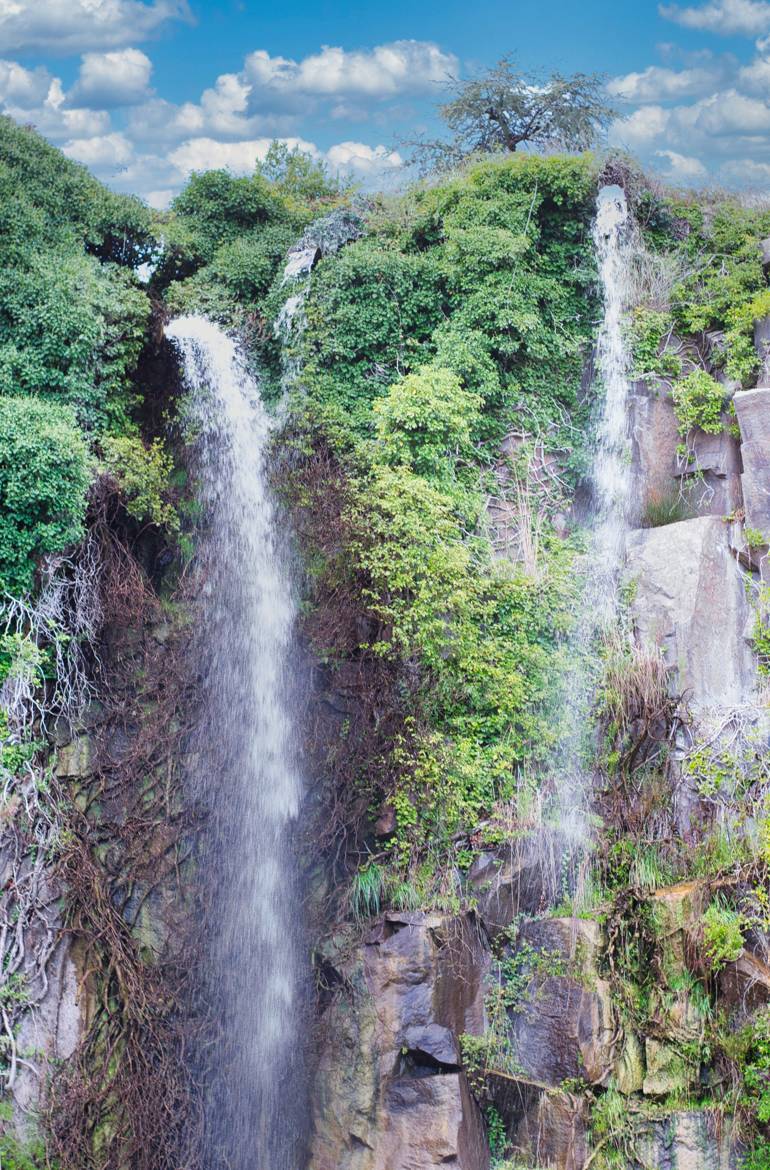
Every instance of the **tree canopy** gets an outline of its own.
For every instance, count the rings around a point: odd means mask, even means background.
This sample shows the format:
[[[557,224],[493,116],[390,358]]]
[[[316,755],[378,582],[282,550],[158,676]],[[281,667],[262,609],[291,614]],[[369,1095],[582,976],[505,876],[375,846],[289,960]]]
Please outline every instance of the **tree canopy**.
[[[447,83],[451,98],[439,106],[440,116],[452,133],[450,141],[422,141],[413,143],[413,158],[424,171],[450,167],[469,155],[502,151],[513,152],[523,143],[569,150],[584,150],[592,145],[600,131],[607,125],[615,113],[606,100],[602,75],[578,73],[568,77],[555,73],[546,79],[519,69],[509,57],[504,57],[490,70],[472,80],[450,79]]]

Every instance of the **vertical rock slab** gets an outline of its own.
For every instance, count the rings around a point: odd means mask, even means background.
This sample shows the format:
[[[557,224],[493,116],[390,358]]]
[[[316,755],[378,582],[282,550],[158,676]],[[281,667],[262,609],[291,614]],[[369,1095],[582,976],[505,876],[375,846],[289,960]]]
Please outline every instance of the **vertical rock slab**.
[[[741,452],[743,463],[742,484],[747,526],[761,532],[766,539],[766,543],[770,543],[770,388],[761,387],[736,393],[734,401],[742,438]]]
[[[742,580],[729,544],[728,527],[719,517],[702,517],[657,528],[633,532],[628,536],[627,576],[633,593],[632,612],[637,634],[643,644],[660,646],[671,669],[673,690],[685,695],[693,709],[702,710],[737,706],[749,700],[757,680],[753,655],[744,635],[751,612]]]
[[[462,1170],[488,1170],[489,1152],[483,1120],[460,1066],[460,1036],[465,1032],[479,1034],[483,1029],[483,978],[489,957],[473,914],[456,917],[419,913],[389,913],[333,972],[334,992],[321,1020],[323,1034],[315,1092],[310,1170],[418,1170],[446,1164]]]
[[[738,1148],[730,1132],[730,1126],[705,1110],[679,1111],[659,1121],[650,1123],[637,1143],[637,1150],[641,1164],[665,1170],[736,1170],[740,1161]]]

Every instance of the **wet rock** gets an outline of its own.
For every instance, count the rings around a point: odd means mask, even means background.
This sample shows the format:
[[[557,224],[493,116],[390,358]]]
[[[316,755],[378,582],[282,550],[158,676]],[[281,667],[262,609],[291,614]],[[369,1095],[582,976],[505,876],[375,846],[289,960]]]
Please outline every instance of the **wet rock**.
[[[632,613],[640,644],[661,646],[671,673],[673,693],[684,694],[694,709],[702,709],[736,706],[749,698],[757,681],[753,653],[744,636],[751,611],[742,580],[730,547],[727,526],[718,517],[704,517],[632,533],[628,537],[627,576],[633,590]]]
[[[624,1037],[622,1047],[614,1067],[615,1082],[619,1092],[627,1096],[642,1091],[645,1073],[644,1054],[641,1043],[633,1033],[627,1032]]]
[[[754,322],[754,345],[761,363],[761,368],[758,380],[759,386],[766,386],[770,380],[770,316],[765,316]]]
[[[762,958],[745,950],[735,962],[727,964],[719,974],[718,983],[720,1004],[729,1010],[744,1015],[748,1015],[770,1003],[770,965]]]
[[[664,1097],[670,1094],[684,1092],[692,1083],[693,1075],[692,1066],[688,1066],[677,1047],[672,1044],[663,1043],[648,1036],[645,1043],[646,1072],[643,1083],[644,1095]]]
[[[378,922],[367,938],[345,959],[334,959],[335,992],[322,1018],[324,1036],[314,1096],[314,1129],[310,1170],[411,1170],[449,1163],[465,1170],[485,1170],[489,1160],[483,1120],[460,1068],[460,1036],[465,1032],[480,1034],[484,1027],[483,980],[489,956],[474,914],[454,918],[439,914],[389,913]]]
[[[606,1083],[613,1073],[619,1034],[608,983],[598,975],[597,962],[601,947],[601,930],[593,921],[566,919],[537,920],[522,926],[517,945],[530,977],[521,1004],[517,1005],[511,1016],[510,1036],[516,1062],[527,1078],[557,1087],[566,1079],[579,1079],[597,1085]]]
[[[588,1108],[584,1098],[559,1090],[552,1090],[525,1080],[525,1079],[496,1080],[492,1087],[495,1105],[502,1116],[509,1119],[507,1127],[510,1142],[516,1155],[524,1160],[527,1165],[548,1167],[552,1170],[582,1170],[588,1157]]]
[[[93,761],[94,753],[92,740],[88,735],[82,734],[76,736],[68,743],[59,748],[56,757],[56,775],[63,779],[82,779],[91,774],[93,770]]]
[[[690,1110],[674,1113],[661,1120],[648,1123],[637,1139],[638,1165],[654,1167],[658,1170],[736,1170],[740,1155],[739,1148],[731,1133],[729,1121],[705,1111]]]
[[[31,1133],[35,1110],[39,1108],[41,1092],[49,1068],[56,1062],[66,1060],[73,1055],[81,1038],[88,1015],[77,950],[66,935],[56,948],[48,964],[46,993],[36,1008],[23,1016],[16,1037],[18,1051],[26,1056],[28,1063],[19,1065],[15,1083],[11,1088],[17,1133],[22,1137]],[[34,1065],[28,1061],[34,1053]]]
[[[640,502],[634,520],[642,524],[646,504],[655,503],[679,507],[679,515],[697,516],[730,514],[741,505],[740,457],[738,441],[726,429],[718,435],[708,435],[696,429],[690,438],[694,461],[686,465],[677,453],[681,440],[669,387],[659,379],[635,382],[630,400],[632,451],[633,498]]]
[[[762,533],[770,544],[770,388],[758,388],[736,393],[734,401],[742,438],[741,454],[743,463],[742,483],[746,522],[747,526]]]
[[[509,927],[520,914],[539,915],[558,900],[565,892],[562,887],[563,860],[566,843],[562,835],[543,829],[511,839],[505,846],[478,854],[467,875],[468,893],[475,898],[478,912],[491,936],[495,937]]]

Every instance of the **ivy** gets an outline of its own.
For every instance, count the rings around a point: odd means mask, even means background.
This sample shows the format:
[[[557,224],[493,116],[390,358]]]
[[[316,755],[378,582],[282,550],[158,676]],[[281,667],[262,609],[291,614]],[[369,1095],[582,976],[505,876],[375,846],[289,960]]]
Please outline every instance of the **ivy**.
[[[13,593],[21,593],[31,588],[36,562],[43,555],[61,551],[82,538],[86,507],[86,495],[91,477],[91,461],[86,443],[79,430],[72,409],[28,398],[0,399],[0,587]]]

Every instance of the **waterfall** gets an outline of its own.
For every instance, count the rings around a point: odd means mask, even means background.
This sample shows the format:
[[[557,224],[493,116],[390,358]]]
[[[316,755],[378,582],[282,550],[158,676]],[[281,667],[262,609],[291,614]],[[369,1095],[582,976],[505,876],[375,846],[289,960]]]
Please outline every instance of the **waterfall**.
[[[628,415],[630,359],[624,329],[624,316],[630,298],[633,263],[634,234],[624,191],[615,185],[602,187],[598,196],[593,238],[602,298],[603,312],[596,344],[596,367],[604,393],[592,471],[593,497],[592,528],[580,611],[571,640],[569,672],[565,681],[563,728],[557,760],[557,824],[572,859],[580,862],[576,881],[578,900],[587,868],[590,816],[589,797],[591,781],[584,762],[587,732],[591,735],[591,713],[597,692],[599,660],[596,651],[597,637],[616,620],[618,583],[623,560],[631,481],[631,458]],[[588,756],[595,754],[590,743]]]
[[[634,239],[625,195],[621,187],[605,186],[599,192],[593,237],[602,291],[604,312],[597,340],[597,365],[605,391],[604,405],[594,463],[597,533],[595,557],[598,563],[597,578],[603,578],[600,598],[613,605],[617,575],[623,556],[631,481],[628,411],[630,358],[624,331],[624,317],[630,298],[634,256]]]
[[[304,1117],[302,1057],[299,1033],[303,989],[298,902],[289,835],[302,793],[292,723],[288,667],[294,610],[290,578],[266,471],[266,448],[271,428],[257,385],[247,372],[235,343],[207,319],[189,315],[175,320],[165,331],[181,355],[196,443],[199,496],[203,512],[198,549],[198,565],[202,583],[198,625],[194,635],[202,692],[202,712],[189,764],[191,788],[207,817],[206,846],[201,861],[201,881],[207,889],[205,986],[208,1008],[217,1024],[207,1065],[205,1164],[213,1170],[298,1170]]]

